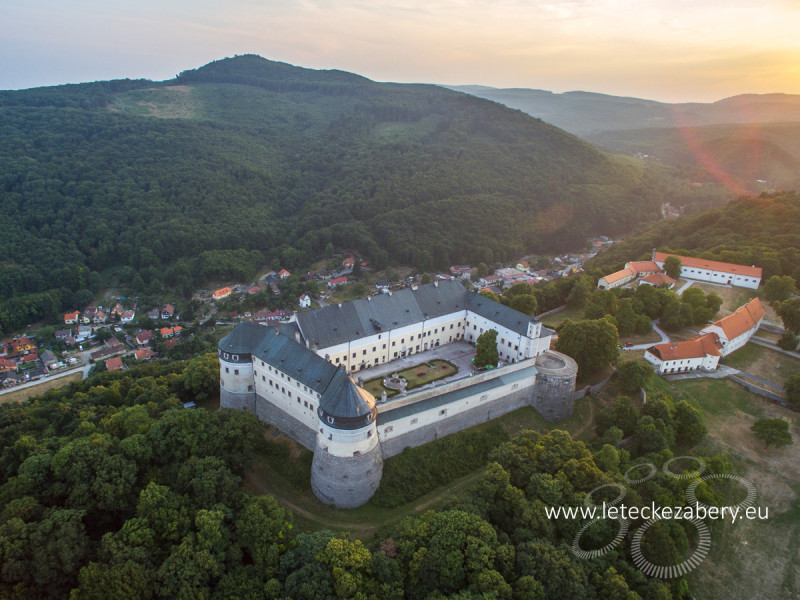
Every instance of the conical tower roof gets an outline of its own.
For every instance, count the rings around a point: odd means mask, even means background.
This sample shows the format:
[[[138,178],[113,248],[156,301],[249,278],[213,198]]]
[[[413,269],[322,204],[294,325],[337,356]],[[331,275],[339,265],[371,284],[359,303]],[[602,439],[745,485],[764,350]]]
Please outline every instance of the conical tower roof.
[[[342,429],[355,429],[365,426],[374,420],[377,411],[375,398],[365,389],[357,385],[350,375],[343,369],[339,368],[321,398],[319,409],[319,415],[325,422],[334,427]]]

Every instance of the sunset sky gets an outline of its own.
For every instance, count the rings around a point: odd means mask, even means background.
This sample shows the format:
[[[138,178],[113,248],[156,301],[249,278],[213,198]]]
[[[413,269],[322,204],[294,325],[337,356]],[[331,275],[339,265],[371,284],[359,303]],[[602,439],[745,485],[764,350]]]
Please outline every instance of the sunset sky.
[[[533,88],[557,91],[582,90],[668,101],[712,101],[741,93],[800,92],[800,0],[497,0],[493,2],[470,0],[245,0],[175,0],[124,2],[112,0],[0,0],[0,90],[125,77],[163,80],[216,59],[247,53],[311,68],[335,68],[355,72],[378,81],[419,82]]]

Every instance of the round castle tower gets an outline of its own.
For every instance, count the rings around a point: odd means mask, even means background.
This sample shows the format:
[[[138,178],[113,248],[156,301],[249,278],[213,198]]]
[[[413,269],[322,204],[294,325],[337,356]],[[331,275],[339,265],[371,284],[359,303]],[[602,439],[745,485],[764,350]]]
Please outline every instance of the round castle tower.
[[[546,420],[555,421],[569,417],[572,413],[574,401],[575,384],[578,367],[576,362],[570,356],[550,349],[538,356],[535,364],[537,371],[535,391],[532,405]]]
[[[319,423],[312,465],[311,481],[313,493],[323,502],[341,508],[355,508],[367,502],[377,489],[381,479],[383,462],[376,426],[377,411],[375,399],[369,392],[358,386],[342,368],[337,373],[324,393],[317,411]]]
[[[238,327],[219,342],[218,353],[220,365],[220,407],[245,410],[255,414],[255,398],[252,356],[251,358],[252,337],[262,332],[251,328],[260,326],[251,323],[252,326]]]

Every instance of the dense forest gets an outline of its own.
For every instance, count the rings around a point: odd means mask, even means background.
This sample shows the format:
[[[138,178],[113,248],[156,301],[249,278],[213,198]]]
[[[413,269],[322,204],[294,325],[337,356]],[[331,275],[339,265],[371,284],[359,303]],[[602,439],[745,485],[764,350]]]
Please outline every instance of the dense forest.
[[[589,268],[602,267],[609,273],[626,262],[650,257],[653,249],[714,260],[763,267],[763,282],[775,275],[790,275],[797,281],[800,275],[800,195],[796,192],[784,192],[751,197],[743,197],[733,201],[721,208],[708,211],[696,216],[663,221],[609,248],[587,263]]]
[[[0,327],[9,330],[75,305],[75,299],[96,291],[110,274],[129,266],[141,279],[137,286],[147,292],[251,274],[259,265],[277,258],[286,269],[307,265],[329,246],[359,249],[379,268],[388,264],[408,264],[427,271],[457,262],[494,262],[537,250],[561,250],[583,242],[589,233],[616,234],[643,220],[656,219],[661,196],[651,177],[640,165],[616,160],[556,128],[498,104],[434,86],[376,83],[350,73],[302,69],[249,55],[215,62],[162,83],[126,80],[0,92],[0,198],[3,259],[0,263]]]
[[[705,431],[700,413],[685,401],[654,393],[642,409],[623,396],[597,415],[599,445],[593,451],[564,432],[524,432],[511,440],[489,428],[484,443],[493,443],[486,472],[470,489],[437,510],[407,517],[366,542],[328,531],[301,531],[293,525],[293,515],[270,497],[244,492],[241,478],[256,457],[266,457],[280,471],[308,480],[308,452],[296,458],[251,415],[234,411],[183,410],[180,403],[213,391],[219,380],[215,354],[186,361],[145,365],[123,372],[105,373],[20,404],[0,404],[0,597],[18,600],[38,598],[318,599],[478,599],[667,600],[687,597],[687,581],[650,579],[631,565],[626,542],[594,558],[579,558],[569,547],[584,524],[581,520],[546,518],[545,506],[576,506],[613,499],[625,485],[627,505],[683,505],[683,482],[661,472],[645,483],[628,484],[623,475],[642,458],[659,465],[702,440]],[[441,461],[458,462],[458,445],[481,446],[472,429],[439,441],[451,444],[449,453],[427,445],[388,460],[381,488],[407,491],[425,484],[426,464],[444,474]],[[649,528],[642,547],[647,559],[674,565],[697,544],[694,526],[672,521]],[[601,549],[616,535],[617,523],[601,520],[580,534],[582,550]],[[697,490],[704,502],[730,502],[724,491],[702,486]],[[722,457],[705,457],[711,472],[726,472],[731,466]],[[385,506],[394,494],[381,493],[375,500]],[[416,452],[428,457],[408,470]]]

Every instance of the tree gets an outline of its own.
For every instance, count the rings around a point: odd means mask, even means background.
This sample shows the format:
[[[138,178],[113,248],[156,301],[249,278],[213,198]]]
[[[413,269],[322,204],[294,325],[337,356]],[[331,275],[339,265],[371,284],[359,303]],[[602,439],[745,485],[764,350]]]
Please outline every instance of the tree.
[[[693,446],[700,442],[707,432],[707,430],[704,424],[701,412],[683,399],[675,407],[674,419],[676,427],[676,435],[677,441],[687,446]]]
[[[778,302],[782,302],[789,299],[793,294],[797,292],[796,283],[794,279],[790,276],[784,276],[774,275],[767,280],[764,284],[764,293],[768,301],[773,303]]]
[[[795,333],[800,333],[800,298],[792,298],[782,302],[777,302],[773,305],[776,311],[783,321],[785,327]]]
[[[195,398],[202,401],[212,397],[219,392],[219,364],[217,354],[208,353],[191,359],[186,368],[181,376],[181,382],[186,390]]]
[[[793,351],[797,348],[800,338],[791,331],[786,329],[778,342],[778,346],[784,350]]]
[[[635,392],[644,387],[653,373],[653,369],[651,365],[643,360],[627,360],[620,362],[617,366],[617,372],[621,387],[625,391],[630,393]]]
[[[671,332],[678,331],[683,328],[686,323],[682,303],[678,301],[673,301],[666,306],[659,321],[661,326],[666,330]]]
[[[785,388],[787,396],[787,401],[794,405],[796,408],[800,408],[800,373],[795,373],[787,378],[785,382]]]
[[[765,447],[772,445],[779,447],[793,444],[793,439],[789,430],[789,422],[782,419],[769,419],[763,418],[758,420],[751,426],[751,430],[757,438],[765,442]]]
[[[664,269],[667,275],[673,279],[677,279],[680,277],[682,264],[680,258],[674,255],[670,255],[665,259],[664,264]]]
[[[535,315],[537,307],[537,302],[535,296],[525,294],[512,297],[509,306],[515,310],[531,316]]]
[[[499,356],[497,346],[497,330],[491,329],[478,336],[477,346],[474,364],[478,369],[489,365],[496,366],[499,360]]]
[[[579,377],[586,378],[605,366],[615,362],[618,356],[618,344],[619,338],[617,328],[606,319],[572,321],[566,318],[558,328],[559,337],[554,348],[574,358],[579,366]]]

